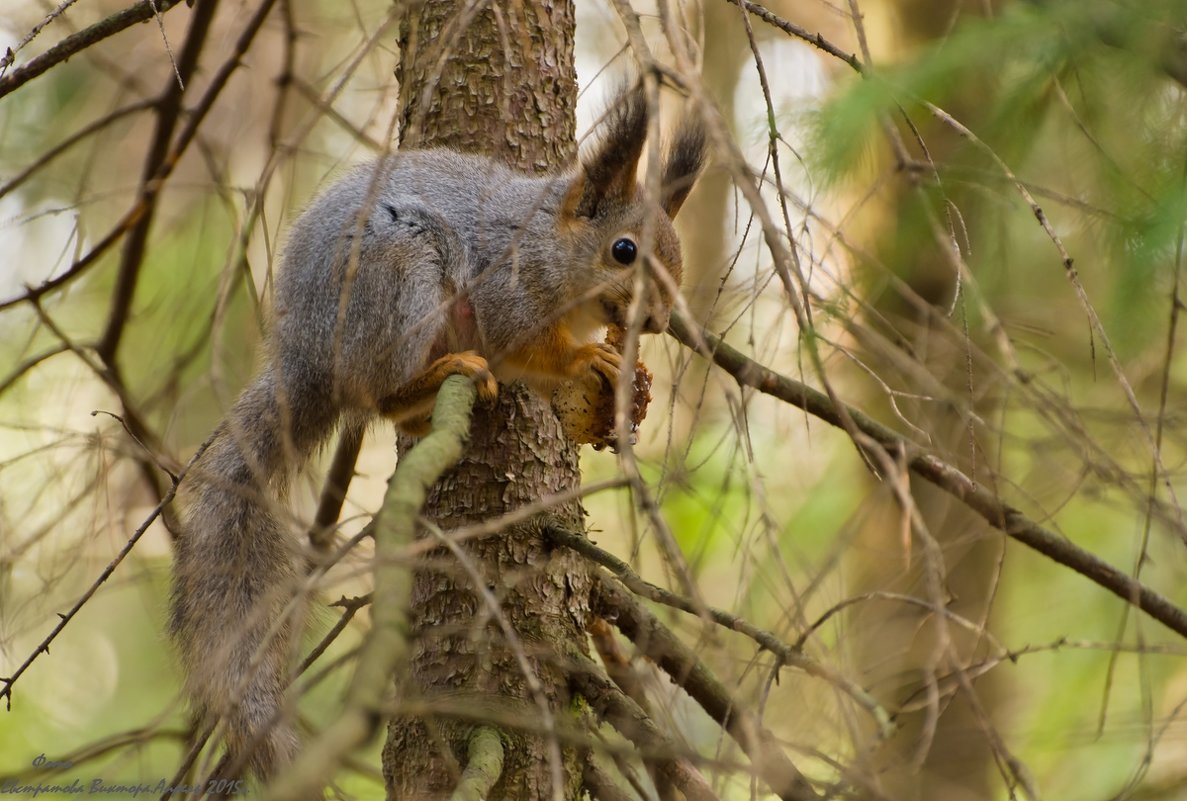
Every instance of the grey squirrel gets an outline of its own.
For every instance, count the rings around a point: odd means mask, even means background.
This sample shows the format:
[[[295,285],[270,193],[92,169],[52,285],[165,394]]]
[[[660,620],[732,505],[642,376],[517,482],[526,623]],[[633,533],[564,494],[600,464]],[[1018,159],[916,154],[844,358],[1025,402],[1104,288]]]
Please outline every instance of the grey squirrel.
[[[299,739],[281,711],[299,637],[299,615],[287,614],[300,574],[300,546],[278,511],[290,476],[344,422],[355,426],[381,415],[410,431],[423,431],[438,387],[453,373],[473,377],[481,398],[494,398],[498,381],[521,379],[546,397],[560,383],[596,372],[613,383],[621,367],[621,355],[593,339],[607,324],[626,325],[637,271],[649,254],[672,281],[658,281],[648,268],[641,314],[643,331],[665,331],[683,266],[673,222],[705,160],[701,127],[685,121],[667,151],[657,209],[636,182],[636,170],[647,131],[646,104],[637,88],[618,97],[603,122],[603,134],[578,165],[558,174],[530,177],[486,157],[447,150],[399,151],[352,170],[316,198],[291,229],[276,282],[273,318],[258,373],[239,397],[182,484],[184,506],[175,559],[171,630],[186,673],[185,686],[200,730],[221,720],[226,754],[214,774],[225,780],[237,776],[236,764],[265,779],[295,756]],[[646,223],[650,232],[651,254],[642,251]]]

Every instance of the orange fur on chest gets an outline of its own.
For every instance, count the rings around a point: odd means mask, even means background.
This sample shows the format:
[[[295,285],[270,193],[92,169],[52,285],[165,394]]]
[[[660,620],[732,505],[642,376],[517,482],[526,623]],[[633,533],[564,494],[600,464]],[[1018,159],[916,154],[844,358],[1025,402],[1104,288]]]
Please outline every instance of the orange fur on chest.
[[[555,376],[566,376],[571,354],[579,345],[566,319],[562,318],[540,330],[521,346],[515,349],[502,360],[510,366],[532,374]]]

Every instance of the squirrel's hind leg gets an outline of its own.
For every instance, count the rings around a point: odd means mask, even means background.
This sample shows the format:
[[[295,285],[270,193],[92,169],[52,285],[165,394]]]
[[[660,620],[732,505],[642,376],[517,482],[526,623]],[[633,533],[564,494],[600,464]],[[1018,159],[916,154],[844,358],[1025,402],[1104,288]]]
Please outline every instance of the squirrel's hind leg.
[[[457,323],[459,300],[464,297],[467,268],[466,247],[440,215],[408,199],[379,199],[367,225],[355,275],[348,281],[343,277],[335,310],[340,316],[335,326],[338,337],[332,357],[332,369],[340,396],[367,412],[383,414],[399,424],[428,416],[439,383],[449,374],[478,375],[489,371],[485,360],[475,352],[462,352],[475,345],[473,332],[462,331]],[[493,378],[480,391],[489,396],[495,393]]]

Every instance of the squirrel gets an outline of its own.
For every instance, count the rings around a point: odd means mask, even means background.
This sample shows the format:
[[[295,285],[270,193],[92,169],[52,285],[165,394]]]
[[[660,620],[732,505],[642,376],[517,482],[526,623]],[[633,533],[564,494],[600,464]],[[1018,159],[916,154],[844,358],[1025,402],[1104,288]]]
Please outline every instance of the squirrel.
[[[523,175],[485,156],[445,149],[397,151],[350,171],[315,198],[291,228],[275,283],[273,314],[258,372],[212,435],[182,484],[181,534],[176,545],[171,626],[198,732],[221,721],[224,755],[213,775],[235,779],[246,771],[265,781],[297,754],[298,737],[282,712],[301,626],[290,607],[301,571],[300,547],[279,512],[287,481],[341,425],[361,425],[382,415],[411,433],[423,433],[437,390],[449,375],[471,376],[482,399],[495,398],[498,382],[520,379],[545,397],[562,382],[598,375],[614,383],[622,366],[618,351],[594,340],[600,328],[627,325],[638,269],[647,264],[640,316],[643,332],[666,331],[683,266],[673,221],[704,163],[702,128],[686,117],[666,152],[659,197],[647,197],[635,177],[647,130],[646,102],[637,87],[618,96],[601,124],[603,135],[575,167],[546,176]],[[643,251],[646,225],[650,252]]]

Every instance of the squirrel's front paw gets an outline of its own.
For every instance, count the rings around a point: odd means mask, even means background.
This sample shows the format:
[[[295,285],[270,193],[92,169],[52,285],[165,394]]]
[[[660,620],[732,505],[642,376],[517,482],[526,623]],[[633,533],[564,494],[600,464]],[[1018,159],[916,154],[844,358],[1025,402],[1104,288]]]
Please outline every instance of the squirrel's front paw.
[[[622,355],[605,343],[593,343],[581,347],[579,357],[575,363],[574,377],[579,377],[591,371],[598,373],[608,381],[611,386],[615,386],[622,369]]]

